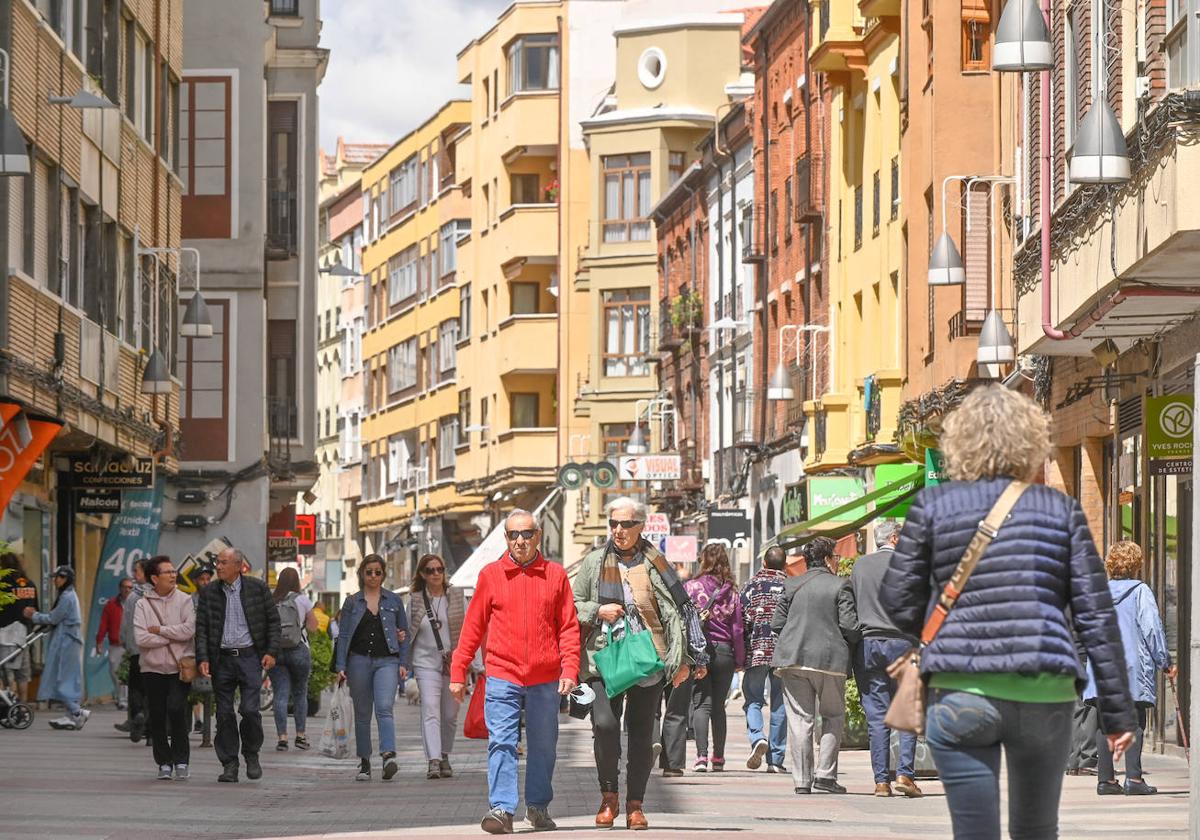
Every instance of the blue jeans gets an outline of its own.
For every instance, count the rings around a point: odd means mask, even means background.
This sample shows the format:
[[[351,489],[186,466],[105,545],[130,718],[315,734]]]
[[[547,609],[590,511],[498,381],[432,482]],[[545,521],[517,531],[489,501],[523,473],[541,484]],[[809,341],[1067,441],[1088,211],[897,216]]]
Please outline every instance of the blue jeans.
[[[282,740],[287,740],[287,714],[289,696],[294,710],[295,730],[297,735],[305,735],[308,706],[307,691],[309,678],[311,671],[311,654],[307,645],[302,644],[293,649],[281,649],[274,668],[269,673],[274,692],[273,712],[277,736]]]
[[[889,769],[891,731],[885,726],[884,721],[896,683],[887,675],[887,667],[911,648],[911,644],[902,639],[864,638],[855,651],[854,673],[866,719],[873,774],[876,783],[891,781]],[[909,733],[900,733],[897,775],[913,777],[917,737]]]
[[[357,756],[361,758],[369,758],[371,754],[371,717],[373,707],[379,733],[380,753],[394,753],[396,749],[393,709],[397,698],[400,660],[398,656],[372,657],[350,653],[347,668],[347,679],[354,709]]]
[[[768,740],[769,747],[767,755],[768,765],[783,766],[787,739],[787,727],[786,710],[783,699],[783,682],[768,664],[745,668],[742,685],[747,732],[751,746],[761,740]],[[770,688],[770,733],[769,738],[763,733],[764,723],[763,714],[764,694],[768,681]]]
[[[926,739],[943,783],[956,840],[1000,840],[1000,759],[1002,746],[1008,770],[1008,821],[1011,840],[1052,840],[1057,837],[1058,807],[1071,738],[1074,703],[1027,703],[995,699],[957,691],[931,690],[926,721]]]
[[[499,808],[510,814],[515,813],[518,802],[518,783],[517,748],[522,708],[525,713],[525,729],[527,744],[527,764],[525,786],[525,800],[528,807],[547,808],[553,798],[552,778],[556,759],[560,699],[557,681],[530,686],[522,686],[493,677],[487,677],[484,708],[485,720],[489,732],[488,759],[489,808]]]

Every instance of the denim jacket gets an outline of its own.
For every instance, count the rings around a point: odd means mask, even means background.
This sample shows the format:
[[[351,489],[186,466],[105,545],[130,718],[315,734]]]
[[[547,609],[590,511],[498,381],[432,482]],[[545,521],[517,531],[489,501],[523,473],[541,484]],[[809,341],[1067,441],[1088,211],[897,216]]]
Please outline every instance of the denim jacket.
[[[397,638],[397,631],[404,631],[407,635],[408,621],[401,596],[384,588],[380,595],[379,611],[388,648],[392,654],[399,654],[401,662],[406,662],[408,657],[409,640],[400,643]],[[358,593],[348,596],[342,607],[336,651],[336,670],[342,671],[346,670],[351,641],[367,609],[365,597],[361,589]]]

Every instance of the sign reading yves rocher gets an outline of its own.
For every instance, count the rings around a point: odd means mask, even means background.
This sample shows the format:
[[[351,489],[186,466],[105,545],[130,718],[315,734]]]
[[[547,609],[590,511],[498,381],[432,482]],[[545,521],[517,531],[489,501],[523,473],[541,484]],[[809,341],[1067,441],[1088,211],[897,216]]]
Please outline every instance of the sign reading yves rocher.
[[[97,461],[86,455],[71,456],[68,470],[60,475],[60,481],[64,476],[66,485],[76,490],[89,489],[125,490],[136,489],[145,489],[153,486],[154,474],[154,463],[152,458],[137,458],[132,460],[120,458],[113,458]]]

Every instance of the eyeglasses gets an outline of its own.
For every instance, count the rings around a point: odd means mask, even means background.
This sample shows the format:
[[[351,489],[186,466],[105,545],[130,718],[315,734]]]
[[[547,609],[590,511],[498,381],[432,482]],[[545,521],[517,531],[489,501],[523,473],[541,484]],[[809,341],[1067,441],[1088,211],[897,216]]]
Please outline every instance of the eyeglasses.
[[[610,529],[615,529],[618,527],[628,530],[642,524],[642,520],[619,520],[609,519],[609,525]]]
[[[510,530],[506,532],[507,539],[510,541],[514,541],[520,538],[531,541],[538,532],[538,529],[523,529],[521,530]]]
[[[382,578],[384,574],[383,570],[379,569],[368,569],[364,571],[364,577],[378,577]]]
[[[426,567],[422,570],[422,574],[443,574],[446,570],[442,567]]]

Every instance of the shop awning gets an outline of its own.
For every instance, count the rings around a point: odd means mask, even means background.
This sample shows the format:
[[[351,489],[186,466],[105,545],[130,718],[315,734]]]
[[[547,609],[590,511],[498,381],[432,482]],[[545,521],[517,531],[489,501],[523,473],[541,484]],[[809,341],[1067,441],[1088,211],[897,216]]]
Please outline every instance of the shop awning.
[[[502,518],[480,544],[452,575],[450,582],[452,586],[473,590],[484,566],[500,558],[507,546],[504,534],[504,521]],[[535,520],[541,513],[557,496],[562,489],[556,485],[550,491],[533,512]]]
[[[0,519],[5,515],[9,501],[34,464],[54,439],[65,424],[61,419],[27,410],[22,402],[5,396],[0,396]]]
[[[800,546],[819,536],[825,536],[836,540],[848,534],[853,533],[894,508],[911,499],[925,485],[925,470],[918,470],[913,474],[903,479],[882,486],[839,507],[782,530],[768,546],[774,544],[786,549]],[[885,502],[873,510],[867,511],[850,521],[838,521],[841,516],[880,500]]]

